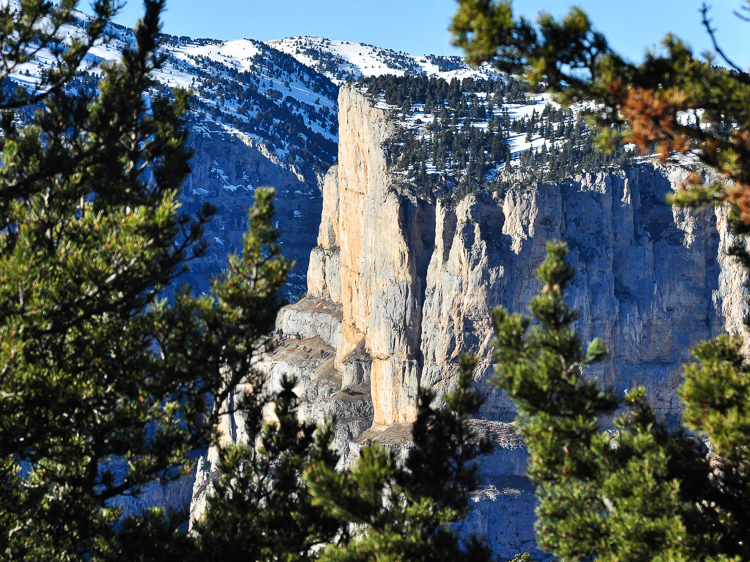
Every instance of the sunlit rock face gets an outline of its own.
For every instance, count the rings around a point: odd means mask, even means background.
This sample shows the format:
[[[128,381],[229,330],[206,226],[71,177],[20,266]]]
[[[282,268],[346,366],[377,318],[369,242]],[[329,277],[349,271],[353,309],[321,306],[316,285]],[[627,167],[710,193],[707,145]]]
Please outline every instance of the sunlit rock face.
[[[382,147],[395,124],[354,88],[342,88],[340,95],[340,143],[338,164],[326,175],[318,246],[311,252],[306,300],[281,312],[277,328],[298,337],[303,332],[287,323],[318,301],[341,306],[340,335],[330,336],[331,323],[321,321],[320,333],[336,350],[335,368],[345,374],[348,370],[369,373],[376,425],[413,422],[417,385],[446,389],[456,377],[459,354],[471,351],[483,361],[476,378],[485,382],[491,372],[492,346],[491,308],[502,305],[514,312],[526,312],[529,299],[540,289],[533,272],[543,259],[548,240],[565,240],[571,249],[570,260],[579,272],[569,290],[570,303],[582,310],[576,328],[584,341],[599,336],[609,344],[610,356],[592,373],[621,390],[643,383],[660,413],[669,415],[680,411],[674,396],[681,364],[688,360],[691,345],[722,332],[740,330],[746,309],[743,290],[744,277],[726,253],[733,241],[722,210],[695,213],[665,205],[665,195],[681,187],[688,172],[644,164],[622,171],[586,175],[557,185],[516,185],[506,193],[469,195],[453,206],[418,200],[389,171]],[[511,421],[515,411],[501,394],[486,384],[488,399],[483,412],[490,419]],[[307,328],[306,338],[318,333]],[[360,366],[348,369],[352,360]]]
[[[499,560],[522,551],[536,552],[533,540],[534,494],[525,474],[526,453],[512,421],[516,412],[508,399],[491,384],[493,341],[490,311],[499,304],[514,312],[526,312],[531,297],[540,289],[533,272],[543,259],[548,240],[564,239],[571,249],[570,262],[579,271],[568,292],[569,303],[581,309],[576,328],[583,341],[603,337],[611,353],[590,373],[621,392],[643,384],[658,413],[673,421],[681,410],[676,394],[682,364],[690,359],[690,347],[722,332],[741,332],[746,314],[745,276],[727,252],[734,242],[723,210],[696,212],[672,208],[664,202],[667,194],[681,188],[688,172],[642,164],[627,169],[588,174],[559,184],[518,184],[504,193],[471,194],[452,206],[420,199],[389,168],[383,146],[398,125],[353,87],[344,86],[339,95],[339,160],[323,181],[322,215],[316,247],[310,252],[306,297],[281,311],[276,326],[283,344],[263,361],[274,385],[285,372],[297,376],[306,418],[321,421],[334,413],[339,421],[335,440],[345,466],[352,462],[365,442],[378,441],[403,456],[408,452],[419,386],[445,393],[456,382],[459,355],[471,351],[481,360],[474,378],[486,398],[476,427],[498,445],[494,453],[482,461],[480,489],[472,496],[473,512],[458,528],[486,536]],[[211,472],[211,462],[201,464],[193,505],[201,507]]]

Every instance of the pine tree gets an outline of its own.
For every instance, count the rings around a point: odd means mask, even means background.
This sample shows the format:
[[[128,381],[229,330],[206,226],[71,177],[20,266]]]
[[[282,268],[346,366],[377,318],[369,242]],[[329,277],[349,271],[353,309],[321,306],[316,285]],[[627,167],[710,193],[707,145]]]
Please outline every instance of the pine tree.
[[[471,375],[478,361],[468,355],[460,359],[460,373],[457,390],[443,397],[447,408],[433,407],[436,397],[429,391],[422,389],[419,397],[418,416],[413,428],[414,445],[405,464],[400,466],[392,452],[375,445],[365,446],[351,471],[337,472],[328,464],[318,461],[307,471],[306,480],[315,503],[324,508],[327,514],[340,520],[352,533],[343,544],[326,546],[320,557],[321,562],[368,561],[378,562],[425,561],[464,561],[478,562],[491,560],[489,549],[472,537],[464,545],[449,526],[465,517],[469,510],[468,493],[477,487],[475,458],[490,451],[490,443],[475,434],[467,422],[477,412],[483,401],[479,394],[471,390]]]
[[[695,560],[746,559],[750,556],[748,503],[750,499],[750,487],[747,426],[750,422],[750,370],[743,359],[740,339],[724,336],[697,346],[693,352],[700,363],[685,368],[685,383],[680,392],[686,408],[683,419],[686,428],[710,440],[712,451],[710,455],[703,441],[684,432],[670,432],[650,408],[644,388],[634,388],[620,398],[585,375],[585,369],[607,354],[602,340],[593,340],[585,349],[571,326],[578,314],[565,303],[565,290],[575,273],[566,261],[567,247],[560,243],[549,243],[547,258],[537,272],[543,291],[530,302],[531,318],[506,312],[502,307],[493,312],[497,336],[497,382],[519,408],[519,423],[530,452],[528,472],[537,489],[539,499],[537,533],[538,544],[563,560]],[[615,432],[604,432],[600,421],[606,416],[615,418]]]
[[[227,396],[239,382],[253,384],[253,357],[270,343],[267,337],[280,303],[278,295],[291,264],[281,256],[271,224],[273,192],[258,190],[242,257],[232,256],[228,272],[214,281],[211,296],[196,297],[186,288],[169,293],[190,260],[203,254],[202,229],[214,210],[207,206],[194,218],[180,213],[177,193],[189,169],[186,126],[187,94],[180,90],[159,96],[150,73],[163,63],[157,50],[163,0],[146,0],[145,15],[135,30],[136,46],[123,52],[120,64],[102,66],[104,76],[92,97],[68,86],[81,59],[115,11],[111,3],[96,4],[97,15],[85,41],[65,50],[39,20],[70,23],[72,3],[57,7],[34,0],[25,0],[19,13],[10,4],[0,12],[5,27],[19,32],[4,35],[3,67],[7,72],[43,41],[59,56],[55,70],[45,74],[46,91],[17,92],[3,101],[0,184],[0,528],[0,551],[5,560],[75,560],[110,556],[117,551],[118,510],[110,503],[122,494],[137,494],[147,483],[172,481],[190,469],[189,452],[210,445]],[[146,519],[128,526],[131,531],[152,532]],[[27,127],[17,117],[24,111],[33,116]],[[19,40],[26,43],[16,51],[9,47]]]
[[[746,133],[750,128],[750,74],[729,59],[718,44],[706,4],[702,6],[703,24],[713,43],[716,56],[709,53],[702,59],[695,56],[687,44],[670,33],[663,41],[664,51],[647,56],[642,64],[631,63],[612,50],[603,34],[597,32],[584,12],[576,7],[560,22],[547,13],[540,14],[536,27],[524,18],[514,19],[511,0],[459,0],[459,8],[454,17],[452,28],[454,43],[464,49],[470,63],[490,62],[509,74],[523,74],[533,84],[544,83],[561,103],[595,102],[594,107],[606,109],[589,110],[589,117],[599,130],[598,145],[608,151],[619,144],[634,143],[644,154],[654,151],[664,162],[675,155],[689,153],[732,183],[730,187],[720,180],[705,185],[699,173],[692,176],[690,189],[683,190],[673,198],[674,202],[689,206],[729,204],[735,229],[739,232],[750,232],[750,142]],[[750,3],[746,0],[744,10],[750,12]],[[573,133],[569,124],[565,134]]]
[[[293,560],[301,562],[317,558],[316,553],[322,546],[346,539],[346,529],[339,520],[327,515],[322,507],[313,504],[313,499],[300,475],[315,464],[334,471],[339,458],[332,450],[332,432],[329,425],[318,428],[315,424],[298,421],[299,400],[294,391],[295,379],[283,378],[281,391],[274,396],[273,403],[276,423],[263,422],[263,408],[267,400],[256,393],[244,393],[242,408],[248,444],[230,444],[219,448],[219,479],[214,483],[213,492],[208,496],[206,513],[192,530],[196,543],[193,548],[195,561],[258,560]]]
[[[358,552],[373,559],[486,559],[486,550],[476,542],[463,549],[449,525],[468,512],[467,494],[475,484],[472,461],[488,447],[472,433],[466,421],[479,405],[479,397],[469,390],[472,362],[464,359],[459,390],[446,398],[449,410],[428,407],[433,398],[424,393],[414,434],[416,448],[405,468],[381,449],[369,447],[354,472],[335,473],[336,456],[330,448],[331,430],[299,422],[293,381],[285,381],[280,395],[266,396],[266,378],[255,369],[258,354],[274,347],[269,333],[281,302],[278,293],[292,264],[282,256],[273,224],[273,190],[258,189],[241,255],[230,256],[228,269],[212,281],[210,295],[198,297],[187,287],[174,289],[190,261],[204,253],[203,228],[215,210],[207,205],[195,218],[180,213],[177,195],[188,170],[186,91],[160,89],[150,74],[164,62],[158,53],[159,19],[164,0],[146,0],[146,13],[136,30],[135,46],[123,52],[121,64],[102,66],[104,76],[91,96],[69,86],[80,62],[116,11],[112,4],[98,3],[84,41],[63,47],[56,38],[59,25],[72,22],[73,2],[55,6],[33,0],[23,0],[21,13],[8,6],[0,11],[0,20],[16,33],[3,35],[2,71],[6,75],[40,44],[50,47],[59,59],[55,71],[45,74],[42,88],[3,97],[0,184],[0,524],[0,550],[5,560],[202,560],[225,559],[290,560],[348,557]],[[178,532],[181,516],[156,509],[123,519],[111,502],[155,482],[169,483],[191,470],[190,453],[209,446],[218,446],[221,470],[205,516],[190,535]],[[367,526],[351,533],[352,518],[336,510],[357,499],[358,489],[337,487],[337,482],[370,482],[372,492],[363,508],[388,524],[383,528],[372,518]],[[229,412],[243,415],[250,443],[220,446],[216,422]],[[264,423],[261,411],[271,400],[278,423]],[[390,484],[388,491],[377,491],[377,482]],[[234,392],[240,386],[246,390],[239,402]],[[38,25],[45,16],[52,25]]]

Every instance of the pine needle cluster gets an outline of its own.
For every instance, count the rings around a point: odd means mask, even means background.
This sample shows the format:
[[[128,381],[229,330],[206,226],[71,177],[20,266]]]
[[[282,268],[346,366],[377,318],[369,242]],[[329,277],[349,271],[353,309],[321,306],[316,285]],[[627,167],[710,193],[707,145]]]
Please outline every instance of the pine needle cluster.
[[[211,295],[198,297],[187,287],[168,293],[191,260],[203,254],[202,229],[215,210],[207,205],[195,218],[181,213],[177,193],[189,170],[186,127],[187,93],[177,89],[168,96],[153,95],[151,72],[163,63],[157,47],[163,0],[147,0],[145,14],[135,30],[136,44],[122,53],[121,63],[102,66],[103,77],[94,93],[66,87],[81,60],[116,10],[115,4],[101,3],[81,42],[65,48],[46,31],[69,22],[74,3],[60,5],[24,0],[18,9],[12,2],[0,12],[3,28],[17,31],[2,37],[6,70],[25,61],[40,40],[58,59],[56,70],[43,77],[44,86],[3,99],[0,181],[0,504],[0,550],[4,559],[63,560],[115,556],[120,546],[116,533],[121,524],[117,497],[139,494],[147,484],[172,482],[191,470],[190,452],[210,446],[226,398],[239,383],[251,384],[257,377],[251,358],[269,345],[268,333],[281,302],[277,295],[292,264],[281,256],[271,224],[273,191],[259,189],[241,257],[232,258],[229,270],[213,283]],[[27,109],[33,120],[25,125],[14,118],[17,110]]]

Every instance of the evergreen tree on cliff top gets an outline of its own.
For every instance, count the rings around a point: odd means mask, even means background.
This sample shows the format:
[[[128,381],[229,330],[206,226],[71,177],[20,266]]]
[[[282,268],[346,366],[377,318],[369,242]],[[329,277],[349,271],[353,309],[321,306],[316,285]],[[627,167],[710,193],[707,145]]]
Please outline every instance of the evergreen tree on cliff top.
[[[452,24],[454,43],[465,50],[467,60],[474,64],[489,62],[504,72],[523,75],[534,84],[544,83],[557,100],[564,104],[594,102],[586,112],[598,130],[601,148],[608,149],[616,144],[633,143],[644,153],[655,152],[664,162],[677,154],[689,154],[716,171],[727,181],[704,184],[701,175],[693,175],[690,188],[675,195],[674,202],[692,206],[729,203],[736,231],[745,233],[750,227],[750,75],[727,57],[716,42],[707,6],[702,6],[703,23],[714,44],[719,60],[709,53],[699,59],[682,40],[670,34],[663,41],[663,50],[658,53],[648,53],[641,64],[629,62],[612,50],[603,35],[595,30],[584,12],[576,7],[560,22],[547,13],[540,14],[536,27],[524,18],[514,18],[511,0],[459,0],[459,7]],[[737,15],[750,22],[750,2]]]
[[[565,289],[574,275],[565,258],[567,246],[553,242],[537,274],[543,290],[530,304],[532,319],[498,309],[493,313],[497,334],[497,383],[518,405],[520,426],[530,451],[529,473],[539,497],[537,533],[538,544],[563,560],[749,560],[750,552],[750,370],[739,337],[722,336],[694,347],[697,363],[685,367],[681,396],[684,406],[683,429],[673,433],[657,420],[641,387],[619,397],[584,375],[587,366],[601,359],[607,351],[599,339],[584,348],[571,326],[578,314],[565,303]],[[632,64],[613,52],[580,9],[574,9],[560,22],[541,14],[537,26],[513,17],[510,1],[462,0],[453,25],[456,43],[464,48],[471,62],[491,61],[504,71],[523,72],[532,82],[547,82],[562,102],[597,102],[590,118],[600,128],[603,144],[633,142],[644,152],[654,151],[664,160],[688,152],[720,175],[723,181],[705,184],[699,174],[671,199],[675,203],[690,206],[727,204],[735,231],[746,235],[750,230],[750,75],[730,61],[716,44],[716,50],[726,68],[715,66],[713,57],[696,58],[685,44],[670,34],[665,40],[663,55],[649,54],[642,64]],[[602,432],[602,415],[615,415],[615,433]],[[714,33],[704,5],[704,24],[712,39]],[[748,268],[747,254],[739,253],[742,265]]]

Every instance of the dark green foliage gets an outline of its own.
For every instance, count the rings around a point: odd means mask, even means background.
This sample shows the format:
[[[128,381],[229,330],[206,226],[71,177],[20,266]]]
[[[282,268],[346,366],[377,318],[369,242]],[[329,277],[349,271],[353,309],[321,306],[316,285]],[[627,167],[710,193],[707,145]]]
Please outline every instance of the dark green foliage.
[[[498,383],[519,406],[521,426],[531,452],[530,472],[540,500],[538,534],[539,544],[564,560],[747,560],[750,556],[750,493],[748,445],[750,374],[740,337],[722,336],[696,346],[693,352],[699,363],[685,367],[683,430],[671,432],[656,419],[640,387],[619,398],[584,377],[581,370],[601,356],[604,348],[594,340],[585,353],[569,325],[576,315],[564,304],[563,293],[572,273],[564,261],[566,248],[552,244],[539,276],[545,288],[532,303],[532,313],[539,324],[529,331],[529,320],[498,310],[495,314],[498,349]],[[750,102],[750,75],[727,58],[716,41],[705,4],[702,9],[703,23],[727,69],[717,65],[711,53],[699,61],[685,43],[670,34],[663,40],[664,52],[647,55],[641,64],[630,63],[611,50],[603,34],[596,32],[584,12],[576,7],[560,22],[542,13],[536,27],[522,18],[514,19],[510,1],[462,0],[452,26],[456,43],[466,49],[471,62],[491,61],[506,72],[523,72],[534,83],[545,81],[561,102],[594,102],[591,120],[598,128],[602,147],[608,148],[631,141],[644,153],[654,149],[664,161],[686,152],[730,181],[704,184],[705,178],[694,173],[689,188],[678,193],[671,201],[686,206],[729,204],[734,231],[746,235],[750,229],[750,155],[748,109]],[[600,426],[601,415],[615,415],[615,431],[603,432]],[[738,250],[741,267],[750,265],[746,251]]]
[[[440,72],[446,72],[463,69],[465,64],[462,57],[454,56],[446,56],[424,55],[427,61],[437,66]]]
[[[366,506],[401,526],[388,531],[404,540],[387,551],[391,559],[406,560],[460,552],[456,536],[443,526],[459,519],[467,510],[466,494],[474,484],[471,460],[485,449],[463,423],[479,403],[468,389],[470,364],[465,362],[461,389],[448,400],[455,412],[433,410],[422,404],[416,439],[429,467],[398,468],[382,450],[368,448],[364,458],[381,458],[381,464],[362,461],[354,475],[335,473],[336,455],[330,450],[331,430],[299,422],[292,380],[273,401],[279,424],[263,424],[266,378],[255,369],[258,354],[274,347],[269,334],[281,302],[278,295],[292,264],[282,257],[273,223],[273,190],[257,189],[241,254],[230,256],[228,269],[212,281],[210,294],[196,298],[189,287],[167,293],[191,260],[204,254],[203,227],[215,210],[206,205],[195,218],[180,213],[176,196],[189,170],[190,151],[186,150],[188,97],[184,90],[164,91],[150,75],[166,63],[159,53],[159,18],[164,0],[146,0],[146,15],[135,30],[136,46],[123,52],[121,64],[102,66],[103,78],[76,72],[75,66],[114,12],[113,5],[98,5],[99,18],[90,23],[88,42],[61,52],[61,71],[48,74],[47,92],[6,92],[2,126],[0,182],[0,529],[0,558],[16,560],[306,560],[353,551],[367,532],[349,533],[351,519],[335,516],[333,505],[351,498],[330,493],[317,481],[317,496],[302,477],[308,471],[336,478],[389,482],[398,487],[398,502]],[[187,515],[154,509],[122,519],[116,503],[121,496],[137,495],[149,484],[171,482],[189,472],[195,450],[219,445],[218,422],[225,415],[242,412],[250,444],[218,447],[221,471],[206,516],[191,535],[178,532]],[[13,50],[13,41],[45,41],[54,49],[56,39],[34,30],[40,16],[70,23],[70,5],[57,8],[25,0],[22,14],[0,11],[6,29],[16,28],[20,35],[4,38],[6,70],[27,56]]]
[[[404,466],[399,466],[392,452],[378,446],[371,445],[364,448],[352,471],[336,472],[330,465],[318,461],[307,471],[306,480],[316,504],[322,506],[327,514],[341,521],[353,534],[344,544],[327,546],[320,556],[321,561],[370,561],[387,562],[418,561],[475,561],[490,560],[489,552],[482,544],[472,539],[463,546],[448,525],[463,519],[469,510],[467,494],[476,487],[476,469],[473,460],[490,450],[490,444],[473,433],[466,421],[482,406],[480,395],[471,391],[471,374],[477,364],[475,359],[465,356],[461,360],[461,372],[457,390],[444,397],[448,409],[433,408],[434,395],[421,390],[417,422],[413,429],[414,446]]]
[[[172,481],[190,469],[189,452],[210,445],[223,403],[236,384],[253,380],[252,356],[268,345],[267,335],[280,304],[277,294],[291,265],[281,257],[271,223],[273,191],[258,190],[242,257],[232,257],[229,272],[213,283],[211,296],[195,298],[186,287],[168,302],[158,295],[186,269],[186,262],[202,253],[201,233],[213,210],[208,206],[196,217],[182,216],[176,198],[188,170],[189,151],[185,150],[187,95],[177,89],[168,97],[146,95],[155,84],[149,73],[163,63],[156,50],[163,0],[147,0],[145,16],[136,29],[136,47],[123,52],[122,63],[107,67],[95,93],[64,85],[50,90],[26,127],[9,112],[4,113],[0,183],[0,483],[0,551],[4,559],[69,560],[110,555],[115,552],[118,511],[109,503],[122,494],[137,494],[146,483]],[[150,527],[145,520],[124,526],[132,534]],[[7,11],[0,14],[11,26],[17,16]],[[37,98],[21,96],[14,99],[27,105]]]
[[[283,379],[281,392],[275,396],[273,402],[278,423],[264,424],[262,411],[265,400],[262,395],[245,393],[238,408],[244,414],[245,430],[250,446],[234,444],[219,448],[219,479],[215,481],[213,494],[209,495],[206,516],[194,527],[196,560],[224,562],[231,560],[277,560],[302,561],[315,559],[317,549],[337,539],[343,540],[346,535],[340,521],[327,515],[321,507],[313,505],[311,496],[300,475],[312,465],[317,464],[333,470],[339,458],[331,449],[332,432],[329,427],[318,428],[313,424],[297,421],[298,398],[293,391],[295,380]]]
[[[116,540],[111,541],[115,545],[104,552],[99,552],[94,559],[112,562],[159,562],[174,559],[183,562],[189,561],[196,551],[194,538],[180,530],[188,514],[180,513],[168,513],[162,508],[151,508],[141,515],[126,518],[118,524]]]
[[[499,80],[470,79],[448,81],[434,77],[384,75],[359,81],[373,100],[383,101],[393,108],[392,113],[401,124],[386,146],[386,152],[396,171],[402,175],[405,184],[414,186],[420,197],[458,200],[468,193],[480,191],[502,191],[517,181],[559,182],[586,171],[596,171],[609,167],[621,167],[630,162],[630,155],[622,147],[607,155],[595,149],[594,137],[584,123],[569,110],[558,110],[548,104],[535,104],[526,97],[532,93],[526,84],[510,77]],[[542,138],[548,141],[543,148],[510,153],[510,144],[514,137],[528,142]],[[512,118],[510,112],[528,104],[536,106],[531,116]],[[508,173],[508,160],[515,160],[513,174]]]
[[[54,64],[29,89],[17,88],[0,93],[0,109],[19,109],[41,101],[53,94],[59,93],[77,73],[84,58],[95,42],[103,37],[105,27],[117,11],[117,4],[106,0],[96,0],[91,7],[95,16],[83,26],[82,33],[67,45],[61,30],[65,25],[75,25],[79,23],[74,12],[77,5],[76,0],[63,0],[56,5],[44,0],[25,0],[15,5],[11,2],[4,4],[0,11],[0,20],[3,30],[0,34],[1,55],[0,60],[0,83],[5,83],[7,78],[23,64],[34,60],[35,56],[43,51],[53,58]]]
[[[492,444],[474,434],[467,422],[479,409],[484,401],[478,393],[471,391],[471,375],[477,365],[477,359],[464,354],[460,360],[460,376],[457,390],[442,397],[447,409],[433,409],[434,395],[426,390],[422,391],[418,407],[418,416],[413,429],[414,446],[406,462],[406,484],[410,495],[441,499],[442,505],[453,509],[463,516],[468,513],[467,494],[476,488],[476,468],[473,461],[480,455],[490,452]]]
[[[539,497],[537,535],[539,545],[563,560],[746,560],[750,554],[746,538],[750,534],[747,426],[749,418],[746,405],[750,398],[749,371],[740,352],[740,340],[723,336],[695,347],[695,354],[700,363],[686,368],[682,396],[685,403],[684,423],[697,437],[688,436],[684,431],[670,432],[656,417],[647,402],[644,388],[632,388],[624,397],[618,397],[584,374],[584,369],[607,354],[602,342],[594,339],[585,350],[571,327],[578,314],[564,302],[565,290],[574,273],[564,259],[568,251],[564,244],[550,243],[547,258],[537,273],[544,288],[530,303],[533,320],[498,309],[493,313],[497,334],[497,382],[519,407],[519,424],[530,451],[529,473]],[[601,416],[614,416],[615,431],[602,431]],[[709,455],[702,439],[710,440],[713,452]]]
[[[338,456],[331,451],[332,431],[328,426],[319,428],[298,420],[298,399],[293,390],[295,380],[283,379],[281,392],[274,396],[276,423],[263,423],[264,394],[246,392],[236,407],[243,414],[249,446],[233,444],[219,447],[219,472],[204,515],[188,536],[175,533],[169,517],[160,512],[126,520],[113,560],[161,561],[167,552],[187,561],[323,561],[364,560],[400,562],[405,561],[489,561],[489,551],[473,537],[463,545],[449,525],[461,520],[469,511],[468,494],[477,487],[475,458],[490,451],[490,444],[476,435],[467,422],[483,403],[480,395],[470,390],[472,373],[477,360],[463,356],[458,390],[445,396],[446,408],[434,408],[434,396],[422,391],[417,418],[413,428],[414,446],[403,466],[398,463],[392,452],[375,445],[365,446],[352,470],[336,471]]]

